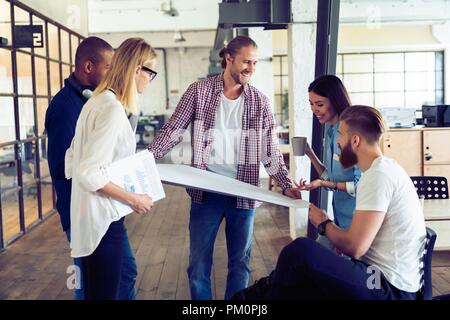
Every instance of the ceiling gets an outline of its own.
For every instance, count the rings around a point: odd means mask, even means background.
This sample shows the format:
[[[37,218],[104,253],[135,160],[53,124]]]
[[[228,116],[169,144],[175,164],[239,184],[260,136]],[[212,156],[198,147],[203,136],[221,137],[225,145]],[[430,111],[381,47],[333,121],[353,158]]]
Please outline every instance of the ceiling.
[[[196,30],[213,30],[217,28],[218,18],[218,3],[223,2],[219,0],[131,0],[127,1],[121,0],[88,0],[89,29],[89,33],[121,32],[127,32],[170,31],[177,30],[181,31]]]

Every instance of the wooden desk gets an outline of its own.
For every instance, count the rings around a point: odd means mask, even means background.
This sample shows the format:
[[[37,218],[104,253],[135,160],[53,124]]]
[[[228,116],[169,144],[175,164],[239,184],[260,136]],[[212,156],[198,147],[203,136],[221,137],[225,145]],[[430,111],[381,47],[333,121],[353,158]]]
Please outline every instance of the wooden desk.
[[[435,200],[424,200],[424,206],[423,210],[425,219],[427,221],[431,221],[450,220],[450,199],[437,199]]]
[[[450,250],[450,199],[438,199],[434,200],[424,200],[424,207],[423,209],[426,225],[435,231],[437,235],[435,250]]]

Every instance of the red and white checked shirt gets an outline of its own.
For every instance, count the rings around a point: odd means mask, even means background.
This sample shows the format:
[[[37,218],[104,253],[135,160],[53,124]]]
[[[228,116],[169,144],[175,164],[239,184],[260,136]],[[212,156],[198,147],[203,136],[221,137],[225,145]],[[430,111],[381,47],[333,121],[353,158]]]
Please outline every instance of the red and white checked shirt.
[[[156,159],[161,158],[177,144],[181,141],[181,137],[188,126],[192,124],[192,136],[191,143],[192,153],[191,166],[201,169],[206,171],[212,143],[212,132],[215,124],[216,108],[220,107],[220,97],[223,92],[223,74],[198,81],[190,85],[182,97],[169,121],[163,127],[160,133],[148,148],[154,155]],[[274,120],[267,97],[251,85],[245,85],[243,90],[244,96],[244,107],[242,119],[242,130],[237,173],[237,180],[260,187],[259,171],[261,162],[270,176],[284,189],[293,187],[281,153],[278,148],[278,144],[274,128]],[[256,201],[237,197],[237,207],[243,209],[251,209],[260,205]],[[201,203],[203,192],[195,189],[186,189],[194,202]]]

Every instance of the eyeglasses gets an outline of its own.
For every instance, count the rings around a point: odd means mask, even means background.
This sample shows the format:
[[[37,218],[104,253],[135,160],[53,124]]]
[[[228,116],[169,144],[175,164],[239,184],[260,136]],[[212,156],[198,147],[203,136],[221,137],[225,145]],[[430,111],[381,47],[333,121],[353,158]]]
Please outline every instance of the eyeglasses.
[[[146,72],[150,75],[150,81],[154,79],[157,75],[157,72],[145,66],[141,66],[142,70]]]

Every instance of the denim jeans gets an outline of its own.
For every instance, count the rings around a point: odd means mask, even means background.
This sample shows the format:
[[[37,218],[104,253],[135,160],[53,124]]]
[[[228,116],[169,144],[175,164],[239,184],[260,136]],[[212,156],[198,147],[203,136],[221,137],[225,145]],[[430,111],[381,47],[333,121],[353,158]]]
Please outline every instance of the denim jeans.
[[[381,271],[378,275],[364,262],[339,256],[314,240],[307,238],[298,238],[284,247],[279,256],[276,268],[270,275],[270,286],[265,298],[269,300],[280,299],[284,300],[295,299],[326,299],[339,300],[343,299],[382,300],[416,300],[419,294],[403,291],[390,284]],[[373,281],[377,277],[377,281]]]
[[[204,192],[203,204],[193,203],[191,205],[189,229],[190,233],[190,252],[188,273],[191,296],[192,300],[205,300],[212,299],[211,286],[211,269],[212,265],[214,244],[218,230],[223,219],[225,218],[226,224],[225,230],[226,236],[228,259],[228,271],[225,295],[225,299],[230,299],[235,292],[239,291],[247,286],[250,272],[250,262],[253,233],[254,209],[240,209],[236,208],[236,198],[222,195]]]
[[[134,300],[136,296],[135,291],[135,285],[137,274],[137,268],[135,260],[128,238],[123,218],[118,221],[112,222],[95,251],[91,255],[82,258],[83,266],[83,277],[84,289],[86,300],[108,299],[109,300]]]
[[[77,268],[77,269],[81,274],[77,278],[80,282],[75,289],[74,294],[74,299],[77,300],[84,300],[85,298],[84,296],[82,274],[82,262],[81,258],[74,258],[74,264]],[[70,228],[66,230],[65,229],[66,237],[70,244],[70,241],[71,237]]]

